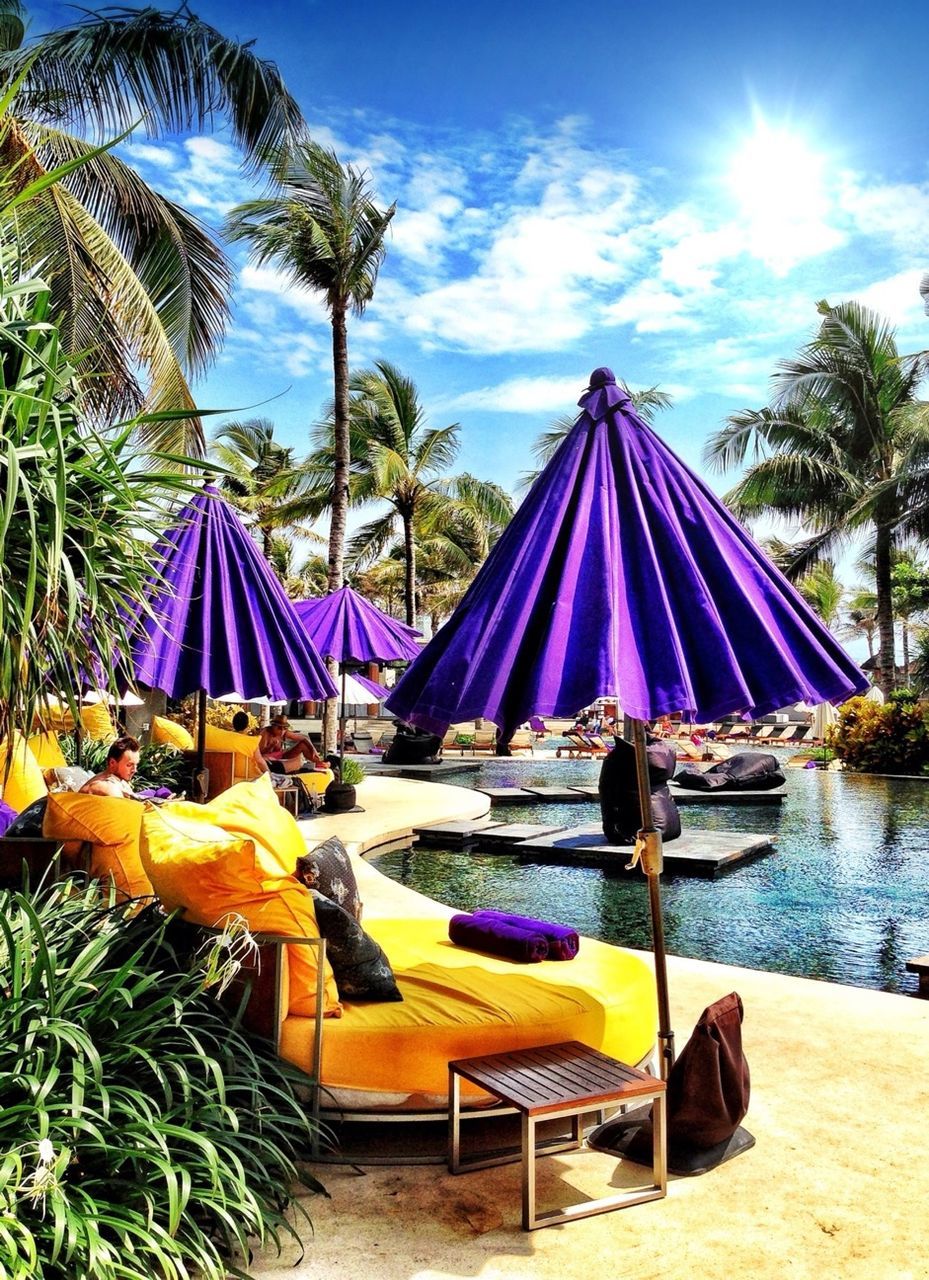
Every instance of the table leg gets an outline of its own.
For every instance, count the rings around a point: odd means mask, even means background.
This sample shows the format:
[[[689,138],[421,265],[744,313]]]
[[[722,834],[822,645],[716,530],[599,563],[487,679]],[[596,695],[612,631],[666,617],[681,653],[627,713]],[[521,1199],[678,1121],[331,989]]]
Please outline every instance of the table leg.
[[[521,1119],[522,1141],[522,1228],[526,1231],[532,1230],[535,1225],[536,1209],[536,1173],[535,1169],[536,1151],[536,1124],[534,1118],[522,1111]]]
[[[460,1170],[460,1076],[453,1069],[449,1067],[449,1122],[448,1165],[449,1171],[454,1174]]]

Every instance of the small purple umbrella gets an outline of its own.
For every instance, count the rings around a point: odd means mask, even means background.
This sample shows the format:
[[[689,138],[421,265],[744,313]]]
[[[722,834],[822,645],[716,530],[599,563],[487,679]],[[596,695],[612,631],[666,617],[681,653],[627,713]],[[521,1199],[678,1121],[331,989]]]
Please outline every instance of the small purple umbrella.
[[[343,750],[345,737],[344,710],[346,701],[344,689],[345,664],[390,661],[411,661],[420,654],[420,646],[415,642],[421,633],[385,613],[349,586],[346,585],[323,598],[297,602],[295,609],[319,653],[337,660],[343,668],[343,691],[340,721]]]
[[[450,722],[484,715],[500,727],[503,742],[532,714],[571,716],[603,695],[614,695],[633,722],[643,826],[635,849],[649,883],[665,1073],[673,1060],[658,879],[661,868],[660,836],[655,832],[648,791],[644,722],[680,710],[705,723],[727,714],[760,715],[794,702],[837,702],[868,686],[865,677],[819,619],[702,480],[685,465],[638,416],[609,369],[597,369],[581,399],[578,420],[532,488],[453,615],[412,664],[387,701],[390,711],[431,731],[442,732]]]
[[[198,724],[198,752],[202,769],[206,695],[220,696],[236,689],[245,699],[266,697],[274,701],[336,696],[337,690],[284,590],[235,511],[224,501],[215,487],[210,484],[178,514],[176,525],[153,547],[152,559],[158,570],[152,586],[151,615],[139,615],[131,657],[133,679],[179,698],[196,691],[201,697]]]
[[[319,653],[337,660],[341,663],[397,660],[412,661],[421,652],[416,640],[421,633],[386,614],[349,586],[344,587],[320,599],[296,602],[295,608]]]

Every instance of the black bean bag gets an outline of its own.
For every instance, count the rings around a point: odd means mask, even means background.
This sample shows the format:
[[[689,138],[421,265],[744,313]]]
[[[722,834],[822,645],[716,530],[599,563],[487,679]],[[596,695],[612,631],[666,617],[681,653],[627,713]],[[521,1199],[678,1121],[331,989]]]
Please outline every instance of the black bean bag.
[[[638,790],[634,745],[618,738],[615,746],[604,759],[599,777],[599,795],[604,834],[610,844],[633,845],[642,824]],[[646,745],[653,822],[665,842],[678,838],[681,833],[680,816],[666,783],[675,770],[676,758],[674,747],[656,741]]]
[[[703,771],[688,769],[681,770],[674,779],[677,784],[692,790],[703,790],[764,791],[784,785],[786,780],[774,755],[760,752],[745,752],[735,754]]]
[[[440,757],[443,740],[441,736],[407,728],[398,727],[394,737],[383,757],[384,762],[390,764],[417,764],[437,762]]]

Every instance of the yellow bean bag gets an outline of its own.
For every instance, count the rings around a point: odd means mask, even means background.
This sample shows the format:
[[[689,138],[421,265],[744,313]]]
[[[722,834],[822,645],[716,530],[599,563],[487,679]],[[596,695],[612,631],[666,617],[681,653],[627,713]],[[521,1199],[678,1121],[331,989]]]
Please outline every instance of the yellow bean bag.
[[[66,766],[67,762],[61,748],[58,736],[53,730],[33,734],[28,741],[29,747],[40,766],[44,770]]]
[[[108,796],[85,795],[76,793],[52,793],[49,797],[43,822],[43,835],[61,841],[88,841],[93,847],[90,874],[104,882],[113,879],[119,899],[151,895],[153,890],[140,858],[140,830],[144,807],[139,801]]]
[[[209,807],[182,803],[148,809],[143,816],[140,847],[142,862],[166,910],[182,909],[186,918],[197,924],[221,927],[231,918],[242,917],[251,931],[319,938],[312,897],[306,888],[290,876],[269,875],[253,839],[238,837],[210,821]],[[312,1018],[316,1011],[317,952],[311,947],[294,945],[287,948],[290,979],[288,1012]],[[334,981],[327,963],[325,989],[325,1016],[339,1016],[341,1009]]]
[[[204,805],[187,802],[172,801],[163,807],[166,814],[176,813],[192,821],[206,821],[232,835],[248,837],[255,841],[264,874],[268,876],[293,875],[297,858],[306,853],[306,844],[299,825],[292,815],[280,804],[272,787],[269,775],[265,774],[251,782],[241,782],[226,790]]]
[[[42,768],[24,738],[15,733],[12,737],[12,751],[8,743],[0,743],[0,792],[5,803],[19,814],[30,804],[48,794]]]
[[[152,720],[151,739],[153,743],[173,745],[181,750],[195,750],[195,744],[194,739],[186,727],[166,717],[155,715]]]

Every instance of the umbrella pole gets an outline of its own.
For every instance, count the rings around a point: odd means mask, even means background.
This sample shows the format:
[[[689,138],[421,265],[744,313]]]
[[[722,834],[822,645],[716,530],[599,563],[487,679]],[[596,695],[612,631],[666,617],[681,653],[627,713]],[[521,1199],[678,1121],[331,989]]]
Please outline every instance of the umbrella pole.
[[[204,768],[205,758],[206,701],[207,697],[205,688],[200,688],[197,695],[197,770],[200,774]]]
[[[654,826],[648,770],[644,721],[635,719],[632,723],[632,736],[635,749],[636,769],[642,826],[638,834],[636,856],[647,879],[655,966],[658,1009],[658,1030],[661,1078],[667,1080],[675,1059],[674,1034],[671,1025],[666,956],[660,888],[660,875],[662,868],[661,836]]]
[[[345,726],[346,686],[346,672],[344,664],[342,666],[342,692],[340,707],[340,732],[339,755],[340,781],[344,763],[345,743]]]

